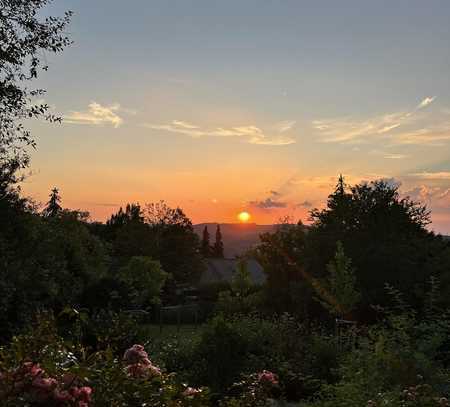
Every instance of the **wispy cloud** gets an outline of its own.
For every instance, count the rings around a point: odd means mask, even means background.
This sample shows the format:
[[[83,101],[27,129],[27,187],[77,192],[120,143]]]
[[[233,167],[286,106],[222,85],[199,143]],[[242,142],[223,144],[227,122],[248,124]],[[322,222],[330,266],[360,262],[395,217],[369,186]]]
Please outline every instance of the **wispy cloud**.
[[[443,171],[439,172],[424,172],[408,174],[412,177],[424,180],[450,180],[450,171]]]
[[[177,134],[185,135],[193,138],[208,137],[227,137],[240,138],[251,144],[268,145],[279,146],[292,144],[296,142],[294,138],[286,136],[282,134],[276,134],[268,135],[260,128],[254,125],[224,128],[225,127],[219,127],[212,129],[201,128],[200,126],[185,121],[175,120],[168,124],[144,124],[145,127],[155,130],[161,130]]]
[[[286,132],[290,130],[296,125],[296,121],[281,121],[283,122],[279,122],[275,127],[275,128],[278,132],[282,133]]]
[[[288,204],[286,202],[278,201],[271,198],[266,198],[265,200],[257,201],[253,201],[249,202],[250,206],[256,207],[262,209],[287,208]]]
[[[390,160],[394,159],[398,160],[399,159],[404,159],[408,157],[408,155],[400,153],[396,153],[377,150],[374,150],[369,153],[383,157],[385,159],[390,159]]]
[[[420,110],[431,104],[435,99],[435,97],[426,97],[417,105],[415,109],[408,111],[402,111],[385,114],[366,119],[355,119],[350,117],[344,118],[316,120],[312,122],[312,127],[318,132],[321,137],[321,141],[331,143],[355,143],[367,141],[370,138],[376,139],[383,138],[389,138],[391,143],[395,144],[400,135],[398,131],[405,128],[411,131],[403,130],[405,133],[410,134],[416,130],[411,128],[419,119],[423,119],[425,114],[420,112]],[[411,144],[414,142],[414,138],[410,138]]]
[[[442,146],[446,141],[450,140],[450,123],[446,124],[444,124],[437,126],[432,126],[409,131],[410,132],[403,132],[395,135],[395,138],[391,141],[395,144],[412,145],[419,145]]]
[[[396,159],[394,160],[400,159],[404,159],[408,157],[408,155],[402,154],[390,153],[386,153],[383,157],[383,158],[388,159]]]
[[[375,117],[367,120],[341,119],[336,119],[316,120],[312,122],[312,127],[320,132],[323,142],[335,142],[348,143],[358,141],[370,136],[382,135],[388,133],[404,124],[408,121],[412,121],[412,114],[408,112],[398,112]]]
[[[429,205],[436,209],[443,209],[447,210],[450,203],[450,188],[446,187],[432,187],[425,185],[419,185],[410,190],[405,192],[404,195],[408,196],[414,201]]]
[[[427,97],[422,100],[417,107],[419,109],[423,108],[429,105],[435,100],[435,96],[431,97]]]
[[[64,122],[72,124],[95,125],[111,125],[115,128],[120,127],[124,121],[118,114],[121,109],[120,104],[113,104],[108,106],[104,106],[96,102],[91,102],[88,106],[88,110],[84,111],[73,111],[64,117]]]
[[[307,200],[306,200],[302,202],[297,204],[296,206],[299,207],[309,208],[313,206],[312,202],[311,202]]]

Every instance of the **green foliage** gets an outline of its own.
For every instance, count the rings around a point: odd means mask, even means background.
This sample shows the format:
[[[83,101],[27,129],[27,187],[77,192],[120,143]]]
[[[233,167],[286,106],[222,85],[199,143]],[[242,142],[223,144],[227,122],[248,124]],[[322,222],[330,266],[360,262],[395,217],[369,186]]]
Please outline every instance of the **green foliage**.
[[[447,357],[450,328],[450,320],[447,313],[440,312],[419,316],[403,299],[399,292],[391,288],[389,294],[394,302],[393,307],[386,309],[382,322],[369,328],[366,334],[361,333],[356,348],[345,355],[338,369],[339,380],[334,384],[323,386],[320,396],[320,400],[310,405],[319,407],[370,406],[386,405],[391,406],[438,406],[435,397],[448,391],[449,375]],[[369,399],[376,404],[368,404]]]
[[[23,123],[26,119],[42,117],[52,122],[59,119],[48,113],[49,107],[46,103],[36,103],[34,99],[44,93],[43,89],[30,90],[26,82],[36,79],[40,70],[47,70],[45,53],[58,53],[71,43],[69,39],[64,33],[71,17],[70,11],[60,18],[51,16],[43,18],[42,10],[51,2],[47,0],[34,0],[30,1],[18,0],[1,0],[0,8],[0,74],[0,173],[6,168],[24,168],[28,163],[28,155],[25,147],[30,145],[34,146],[34,141],[29,131],[25,129]]]
[[[124,353],[116,353],[114,347],[108,346],[101,350],[93,351],[86,347],[74,337],[69,341],[58,335],[55,320],[49,315],[41,315],[33,328],[33,332],[18,336],[8,345],[0,348],[0,400],[3,407],[36,406],[41,405],[50,406],[135,406],[140,405],[165,406],[209,406],[208,389],[197,389],[189,387],[179,381],[174,373],[161,372],[149,359],[143,347],[139,345],[134,345]],[[79,397],[76,392],[84,394],[84,404],[75,401],[75,397]],[[69,397],[70,401],[58,401],[62,395]]]
[[[241,314],[243,315],[252,313],[260,309],[263,302],[263,294],[260,288],[253,285],[250,272],[249,272],[245,258],[243,258],[238,261],[236,271],[233,276],[231,281],[230,288],[220,292],[217,299],[216,308],[217,312],[227,316],[231,316]]]
[[[159,303],[161,290],[169,274],[163,271],[159,262],[155,261],[148,257],[136,256],[130,259],[126,266],[123,267],[120,271],[120,278],[131,287],[131,295],[132,305],[136,307],[141,307],[146,305]]]
[[[351,260],[345,256],[344,249],[342,243],[338,240],[337,248],[334,260],[327,265],[328,275],[326,280],[320,283],[315,285],[321,304],[333,315],[342,318],[347,317],[359,301],[362,296],[356,288],[356,278],[353,270],[351,266]]]
[[[260,236],[261,242],[253,253],[262,266],[267,277],[266,286],[265,285],[267,306],[271,311],[278,312],[289,312],[294,314],[306,316],[306,310],[311,302],[312,292],[308,274],[304,271],[304,249],[306,240],[305,227],[300,223],[296,225],[283,222],[274,233],[265,233]]]
[[[235,273],[232,278],[231,287],[234,293],[239,297],[243,297],[247,295],[250,291],[252,285],[251,275],[248,269],[245,259],[240,259],[237,264],[237,269]]]
[[[441,301],[450,297],[444,294],[448,289],[447,277],[450,263],[450,251],[448,245],[425,228],[429,221],[429,213],[425,207],[408,199],[400,196],[397,185],[383,181],[364,183],[349,187],[340,180],[335,192],[329,196],[326,209],[320,210],[312,210],[311,215],[313,223],[309,231],[304,254],[306,271],[315,278],[324,278],[326,264],[334,257],[336,241],[341,241],[356,271],[357,283],[362,295],[358,312],[367,318],[372,314],[370,305],[385,304],[388,298],[384,289],[385,282],[397,287],[402,287],[411,303],[415,305],[419,304],[423,299],[429,277],[434,274],[444,282]]]
[[[287,315],[272,320],[268,320],[257,316],[241,316],[226,319],[222,316],[216,317],[203,327],[200,336],[190,343],[189,349],[184,351],[178,359],[177,371],[187,380],[196,385],[206,385],[215,391],[223,394],[229,386],[240,380],[242,374],[251,374],[258,371],[269,370],[278,374],[284,390],[288,397],[298,398],[299,392],[302,398],[310,395],[317,389],[319,380],[314,380],[312,376],[316,362],[308,353],[307,346],[311,340],[300,325]]]
[[[128,204],[124,212],[122,208],[108,220],[105,228],[96,231],[112,243],[114,256],[116,259],[115,266],[123,266],[134,256],[146,256],[159,261],[163,269],[171,275],[176,283],[186,283],[196,281],[204,267],[199,250],[199,239],[193,229],[191,221],[180,208],[172,209],[163,202],[153,204],[147,204],[144,210],[139,204]]]
[[[73,212],[64,211],[56,218],[43,218],[28,210],[6,206],[1,216],[5,216],[4,228],[0,231],[0,256],[2,264],[0,268],[0,318],[1,334],[5,335],[25,323],[29,322],[37,309],[49,308],[60,309],[68,304],[75,304],[85,288],[106,273],[107,252],[101,241],[96,237],[91,235],[86,227]]]

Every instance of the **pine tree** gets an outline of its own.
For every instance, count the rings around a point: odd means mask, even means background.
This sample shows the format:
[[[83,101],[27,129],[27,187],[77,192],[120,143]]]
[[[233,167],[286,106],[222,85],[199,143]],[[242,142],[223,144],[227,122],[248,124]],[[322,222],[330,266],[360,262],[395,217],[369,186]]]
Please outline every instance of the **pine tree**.
[[[232,278],[231,287],[234,293],[239,297],[245,297],[250,291],[252,286],[252,282],[251,275],[248,269],[247,261],[244,259],[240,259],[237,264],[237,268],[235,273]]]
[[[207,226],[206,225],[203,231],[203,235],[201,245],[201,252],[204,257],[210,257],[211,255],[210,236]]]
[[[62,210],[62,208],[60,204],[61,200],[61,198],[59,194],[59,190],[56,187],[51,190],[51,192],[49,196],[50,198],[44,210],[43,211],[44,216],[47,217],[55,217],[59,215]]]
[[[216,236],[215,245],[214,243],[213,251],[214,257],[221,258],[225,257],[224,256],[224,247],[222,239],[222,233],[221,235],[220,225],[217,225]]]
[[[356,277],[351,263],[351,259],[346,256],[344,250],[342,243],[338,240],[337,247],[334,259],[327,265],[328,275],[327,281],[323,282],[326,289],[325,295],[320,295],[320,301],[325,308],[333,315],[342,318],[349,314],[355,307],[362,297],[356,286]]]

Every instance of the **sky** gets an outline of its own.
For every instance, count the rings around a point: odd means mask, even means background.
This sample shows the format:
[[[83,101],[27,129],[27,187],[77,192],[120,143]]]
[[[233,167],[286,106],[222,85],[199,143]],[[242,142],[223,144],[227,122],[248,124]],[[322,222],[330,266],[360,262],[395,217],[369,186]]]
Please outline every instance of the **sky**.
[[[50,68],[36,84],[48,90],[44,100],[65,119],[61,125],[34,122],[29,124],[38,143],[32,155],[32,173],[23,186],[26,193],[44,203],[51,188],[59,187],[65,207],[90,211],[92,219],[103,220],[127,202],[143,203],[164,200],[171,206],[180,206],[195,223],[208,221],[234,222],[239,211],[249,211],[253,222],[266,225],[286,216],[307,221],[310,209],[323,206],[341,172],[350,184],[382,178],[398,181],[402,193],[426,204],[432,211],[432,230],[450,234],[450,19],[449,0],[376,0],[311,1],[291,0],[94,0],[57,0],[45,12],[56,16],[69,9],[75,13],[68,32],[75,43],[61,55],[45,55]]]

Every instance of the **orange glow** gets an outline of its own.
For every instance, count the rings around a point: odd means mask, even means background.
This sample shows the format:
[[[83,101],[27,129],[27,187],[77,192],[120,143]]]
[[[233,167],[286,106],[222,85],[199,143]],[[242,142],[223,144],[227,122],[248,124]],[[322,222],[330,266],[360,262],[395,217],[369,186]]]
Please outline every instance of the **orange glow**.
[[[249,213],[244,211],[244,212],[239,213],[238,218],[241,222],[245,223],[249,221],[251,217]]]

